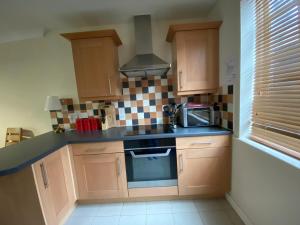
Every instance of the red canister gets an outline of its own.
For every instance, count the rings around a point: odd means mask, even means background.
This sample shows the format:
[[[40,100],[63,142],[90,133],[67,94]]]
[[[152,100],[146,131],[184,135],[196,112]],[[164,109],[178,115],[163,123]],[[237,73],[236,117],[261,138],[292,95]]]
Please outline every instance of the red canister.
[[[91,131],[91,127],[90,120],[88,118],[84,118],[83,121],[83,131]]]
[[[83,120],[79,118],[77,118],[76,121],[76,130],[80,132],[84,131],[83,130]]]
[[[90,123],[91,125],[91,129],[92,131],[96,131],[100,129],[100,127],[99,123],[100,123],[99,119],[91,117],[92,118],[89,118]]]

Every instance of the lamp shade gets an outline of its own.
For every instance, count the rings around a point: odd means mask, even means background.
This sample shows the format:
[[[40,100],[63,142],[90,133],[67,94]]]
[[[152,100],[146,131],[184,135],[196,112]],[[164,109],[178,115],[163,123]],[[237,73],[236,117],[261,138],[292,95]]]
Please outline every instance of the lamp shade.
[[[62,107],[58,96],[47,96],[44,109],[46,111],[57,111],[62,109]]]

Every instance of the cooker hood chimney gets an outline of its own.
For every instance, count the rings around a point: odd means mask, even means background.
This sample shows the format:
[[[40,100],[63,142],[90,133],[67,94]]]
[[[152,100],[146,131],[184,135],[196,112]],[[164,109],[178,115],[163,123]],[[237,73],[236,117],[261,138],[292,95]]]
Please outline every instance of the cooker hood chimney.
[[[170,69],[171,65],[163,60],[157,56],[153,54],[152,44],[151,15],[142,15],[140,16],[134,16],[135,32],[136,52],[136,56],[130,60],[127,64],[125,64],[121,67],[119,71],[123,74],[128,77],[140,77],[150,75],[157,75],[161,76],[167,74],[168,70]]]

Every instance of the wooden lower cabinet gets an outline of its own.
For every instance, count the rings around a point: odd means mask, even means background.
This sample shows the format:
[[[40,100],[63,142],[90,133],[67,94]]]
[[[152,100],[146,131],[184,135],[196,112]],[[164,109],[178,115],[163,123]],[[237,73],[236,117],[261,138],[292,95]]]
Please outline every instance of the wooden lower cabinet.
[[[57,225],[62,224],[65,219],[73,208],[75,203],[75,195],[73,182],[72,177],[71,166],[69,154],[67,147],[63,147],[63,148],[51,154],[45,158],[35,163],[33,166],[34,173],[40,200],[41,205],[45,220],[47,225]]]
[[[78,188],[78,200],[95,199],[100,199],[123,198],[128,197],[125,163],[124,153],[110,153],[108,154],[82,155],[74,156],[74,165],[76,173],[77,184]]]
[[[230,190],[230,180],[231,166],[230,160],[231,152],[230,147],[218,147],[216,148],[211,148],[189,149],[177,150],[178,172],[178,177],[179,195],[182,196],[188,195],[215,196],[221,196]]]
[[[36,162],[31,167],[27,167],[20,171],[6,176],[0,176],[0,223],[14,225],[24,224],[37,225],[62,225],[74,207],[76,200],[123,200],[128,197],[124,150],[121,142],[104,142],[100,143],[78,144],[64,147]],[[177,152],[178,187],[141,188],[129,189],[129,198],[178,196],[190,196],[194,195],[214,197],[223,195],[230,190],[231,158],[231,136],[210,136],[204,137],[176,138]],[[68,147],[73,149],[71,154]]]
[[[35,180],[32,168],[29,166],[17,172],[4,176],[0,176],[0,225],[47,225],[45,221],[43,213],[41,208],[40,199],[37,192]]]

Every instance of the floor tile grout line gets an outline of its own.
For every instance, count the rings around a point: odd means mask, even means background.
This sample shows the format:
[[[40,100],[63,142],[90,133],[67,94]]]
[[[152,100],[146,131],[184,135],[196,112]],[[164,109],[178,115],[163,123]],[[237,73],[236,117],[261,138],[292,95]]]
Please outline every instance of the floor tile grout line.
[[[203,213],[210,212],[215,212],[219,211],[223,212],[228,220],[232,224],[230,225],[235,225],[235,220],[230,217],[229,212],[231,210],[235,211],[231,208],[226,206],[226,201],[225,204],[221,201],[215,201],[217,202],[212,201],[212,205],[205,206],[205,203],[203,209],[197,205],[197,200],[187,200],[185,201],[165,201],[169,203],[167,207],[163,207],[162,212],[153,210],[155,211],[153,213],[151,210],[153,202],[155,206],[155,201],[151,202],[132,202],[135,203],[140,203],[144,205],[145,209],[143,213],[127,215],[123,215],[124,210],[125,206],[125,202],[121,202],[120,211],[117,215],[109,215],[111,216],[104,215],[100,215],[101,210],[101,206],[107,206],[112,203],[96,205],[95,214],[97,214],[92,216],[90,215],[85,217],[92,217],[91,223],[94,223],[95,218],[100,217],[118,217],[117,221],[118,225],[121,223],[121,216],[136,216],[140,215],[144,216],[145,220],[145,224],[147,224],[148,218],[152,215],[160,216],[172,214],[172,223],[175,224],[174,215],[180,213],[197,213],[202,221],[203,225],[207,225],[203,217]],[[178,203],[183,202],[193,203],[195,210],[190,211],[186,209],[182,210],[174,208],[174,203]],[[203,202],[206,203],[205,199]],[[76,217],[78,216],[73,216]]]
[[[121,213],[119,216],[117,225],[120,225],[121,217]],[[123,207],[123,206],[122,205],[122,207]]]
[[[235,221],[232,221],[234,220],[230,217],[229,212],[229,210],[226,210],[224,211],[231,224],[231,225],[235,225]],[[233,211],[235,212],[234,209]]]

